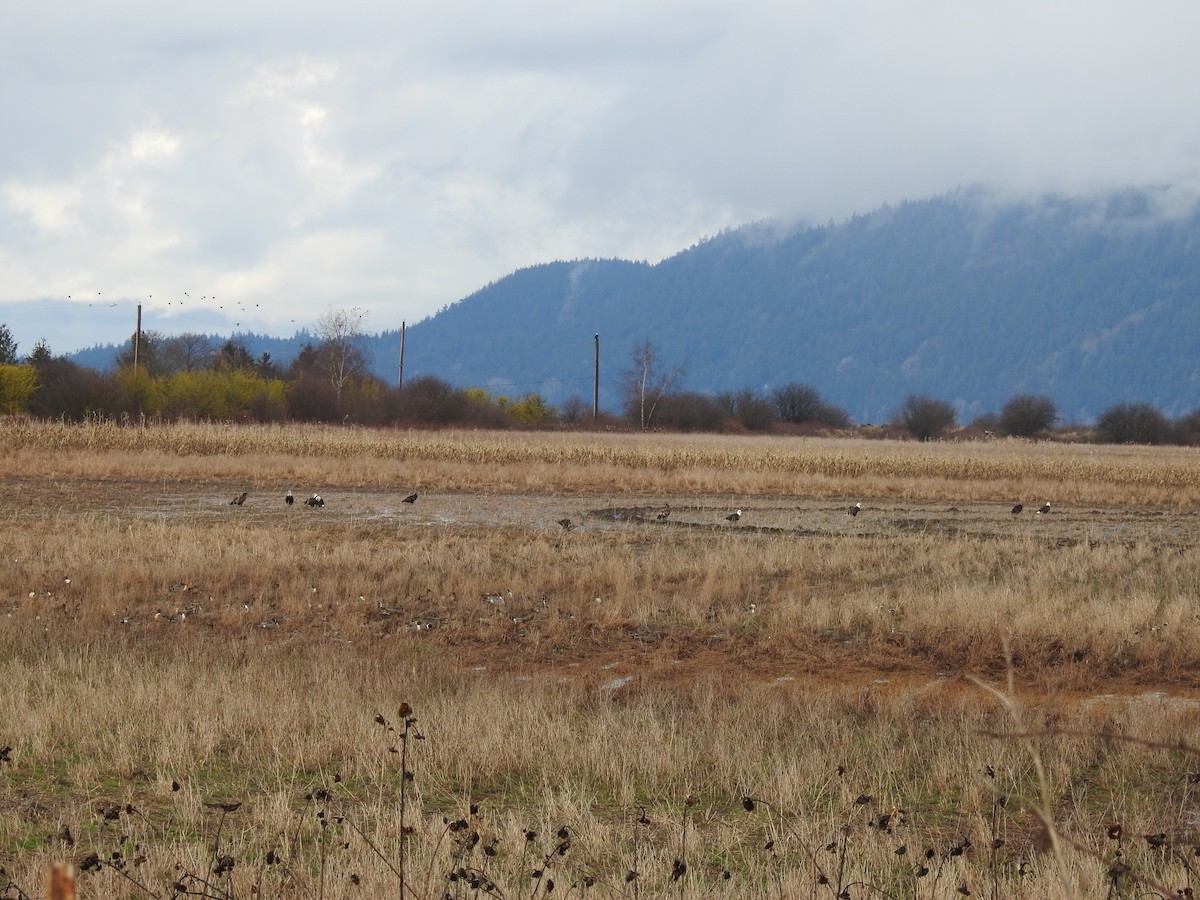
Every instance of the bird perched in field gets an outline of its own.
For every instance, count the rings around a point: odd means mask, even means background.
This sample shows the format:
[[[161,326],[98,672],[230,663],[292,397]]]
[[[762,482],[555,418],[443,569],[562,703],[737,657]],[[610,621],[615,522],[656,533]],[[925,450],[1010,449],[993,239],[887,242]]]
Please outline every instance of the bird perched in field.
[[[1038,514],[1048,514],[1051,509],[1051,504],[1047,501],[1042,507],[1037,510]]]
[[[1020,514],[1024,508],[1022,503],[1018,502],[1012,507],[1011,512],[1014,515]]]
[[[284,500],[287,506],[291,507],[294,503],[294,498],[292,490],[288,490],[285,496]]]
[[[207,808],[217,810],[228,813],[236,811],[242,805],[241,801],[223,802],[225,801],[209,801],[202,804]]]
[[[735,512],[730,514],[725,517],[726,520],[732,522],[736,522],[742,517],[742,512],[739,507]]]
[[[571,518],[564,518],[559,520],[558,519],[558,523],[563,529],[568,531],[572,529],[573,525]]]
[[[248,492],[244,492],[237,497],[230,501],[230,505],[235,505],[242,506],[246,500],[248,496]]]
[[[656,515],[656,520],[663,521],[667,520],[671,513],[671,508],[669,504],[665,504]]]
[[[418,498],[418,493],[414,492],[406,496],[402,501],[403,503],[414,504]]]
[[[305,504],[311,507],[325,507],[325,502],[318,494],[314,494],[304,502]]]
[[[861,502],[856,502],[856,504],[847,510],[847,514],[853,517],[858,515],[862,507]]]

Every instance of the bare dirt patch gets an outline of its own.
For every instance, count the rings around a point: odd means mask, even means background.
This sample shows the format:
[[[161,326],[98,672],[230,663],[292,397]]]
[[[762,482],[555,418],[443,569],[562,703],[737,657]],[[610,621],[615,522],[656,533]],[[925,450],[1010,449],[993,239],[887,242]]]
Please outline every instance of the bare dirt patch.
[[[614,684],[613,691],[642,680],[665,686],[726,671],[732,679],[875,685],[961,681],[969,673],[997,679],[1009,662],[998,642],[989,647],[970,646],[970,637],[952,627],[935,634],[904,620],[912,604],[901,587],[922,564],[916,557],[935,545],[955,551],[998,543],[1030,556],[1115,551],[1153,556],[1194,554],[1200,544],[1200,518],[1185,511],[1053,506],[1050,514],[1010,513],[1010,504],[865,500],[858,515],[849,515],[850,501],[710,496],[653,497],[653,502],[629,504],[629,497],[541,492],[421,491],[415,503],[402,503],[408,489],[335,488],[319,490],[325,506],[303,504],[311,491],[294,487],[295,504],[284,504],[284,490],[252,490],[242,505],[228,484],[129,479],[5,478],[7,494],[21,499],[4,514],[6,529],[63,528],[68,519],[128,532],[133,545],[147,539],[170,541],[179,527],[235,535],[236,541],[304,542],[314,560],[326,551],[361,557],[361,571],[318,586],[317,567],[289,585],[266,559],[230,563],[235,568],[215,584],[211,572],[147,572],[149,587],[122,599],[102,624],[155,639],[167,628],[222,641],[233,635],[251,645],[284,646],[318,642],[397,652],[427,646],[462,670],[531,674]],[[715,579],[729,554],[778,554],[784,560],[836,552],[839,547],[877,547],[888,558],[862,576],[880,587],[873,617],[806,629],[802,621],[768,618],[792,597],[785,589],[779,597],[747,584],[744,594],[714,589],[707,605],[688,600],[691,587]],[[1067,635],[1027,636],[1017,644],[1018,660],[1032,663],[1036,684],[1093,694],[1102,684],[1121,691],[1152,687],[1179,693],[1196,687],[1198,676],[1184,668],[1149,664],[1147,653],[1107,656]],[[398,547],[455,544],[458,550],[493,560],[460,588],[372,589],[388,577],[373,570],[412,564],[412,556],[395,557]],[[614,595],[611,578],[591,591],[586,571],[577,568],[612,556],[634,569],[653,566],[659,547],[686,541],[685,551],[696,558],[695,571],[672,576],[677,585],[653,580],[645,603]],[[43,579],[28,590],[11,584],[6,615],[45,616],[52,620],[83,615],[93,603],[85,571],[75,573],[74,587]],[[1163,641],[1155,622],[1130,630],[1128,644]],[[157,526],[159,538],[134,538],[135,530]],[[816,583],[813,592],[836,590],[838,584]],[[510,576],[529,571],[528,584]],[[726,518],[735,508],[742,514],[733,522]]]

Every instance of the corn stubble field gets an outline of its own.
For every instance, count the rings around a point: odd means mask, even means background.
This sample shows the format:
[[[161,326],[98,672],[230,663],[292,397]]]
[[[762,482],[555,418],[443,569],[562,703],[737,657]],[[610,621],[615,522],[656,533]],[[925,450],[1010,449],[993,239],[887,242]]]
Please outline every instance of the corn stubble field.
[[[425,432],[288,427],[70,425],[0,421],[2,585],[0,589],[0,897],[42,897],[52,864],[73,862],[85,897],[597,897],[858,898],[1191,896],[1200,860],[1200,457],[1195,450],[1016,443],[921,444],[841,439]]]

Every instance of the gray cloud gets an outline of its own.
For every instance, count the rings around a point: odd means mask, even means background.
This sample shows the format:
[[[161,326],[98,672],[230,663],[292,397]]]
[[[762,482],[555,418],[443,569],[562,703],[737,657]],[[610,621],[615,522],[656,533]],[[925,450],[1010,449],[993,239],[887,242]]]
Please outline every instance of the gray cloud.
[[[921,4],[726,2],[618,2],[583,9],[552,2],[344,3],[220,2],[184,7],[127,1],[12,10],[0,38],[0,108],[9,138],[0,144],[0,304],[42,299],[45,310],[97,291],[167,316],[166,301],[215,295],[254,310],[260,326],[277,330],[313,322],[323,309],[353,305],[371,309],[374,328],[415,320],[520,266],[557,258],[616,256],[655,260],[729,226],[766,217],[817,222],[973,183],[1011,192],[1087,192],[1120,185],[1171,185],[1188,194],[1199,188],[1200,8],[1186,2],[1009,3],[985,8],[944,0]],[[96,339],[96,329],[83,325],[57,351]],[[230,311],[208,305],[215,323]]]

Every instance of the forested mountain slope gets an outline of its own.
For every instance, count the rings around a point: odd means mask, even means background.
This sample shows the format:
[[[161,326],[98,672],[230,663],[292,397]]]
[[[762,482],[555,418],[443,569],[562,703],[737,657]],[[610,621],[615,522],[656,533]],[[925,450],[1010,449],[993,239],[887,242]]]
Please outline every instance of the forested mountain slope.
[[[910,393],[928,394],[955,405],[961,422],[998,409],[1016,394],[1043,394],[1055,400],[1065,421],[1088,422],[1115,402],[1149,403],[1173,418],[1200,407],[1200,213],[1195,206],[1166,212],[1163,192],[1130,191],[1097,199],[1046,198],[1036,202],[1002,203],[975,191],[906,203],[816,228],[759,223],[728,231],[653,265],[621,260],[576,260],[537,265],[514,272],[407,329],[404,380],[429,375],[512,398],[535,392],[555,406],[575,394],[591,405],[594,374],[594,335],[600,333],[600,406],[615,412],[623,405],[618,386],[636,344],[650,340],[665,368],[686,367],[686,376],[672,387],[712,395],[749,389],[766,393],[788,383],[807,383],[862,424],[887,420]],[[313,336],[303,331],[289,338],[235,334],[256,359],[264,352],[285,366]],[[389,331],[366,338],[376,375],[396,382],[401,334]],[[118,349],[109,345],[72,354],[81,363],[106,369]],[[389,310],[372,310],[372,320],[395,321]]]
[[[1151,193],[1129,192],[1092,201],[1050,198],[1035,203],[1003,204],[969,193],[901,204],[824,227],[786,229],[759,223],[719,235],[655,265],[611,260],[560,262],[518,270],[407,330],[405,378],[427,374],[513,396],[536,391],[555,403],[572,394],[592,398],[593,334],[601,333],[601,406],[619,406],[615,382],[630,365],[631,347],[648,338],[668,366],[687,364],[682,388],[710,394],[749,388],[767,391],[790,382],[808,383],[861,422],[882,421],[911,393],[927,393],[955,404],[963,420],[998,408],[1015,393],[1052,396],[1067,420],[1088,420],[1116,401],[1148,402],[1174,416],[1200,406],[1200,214],[1166,215]],[[398,335],[382,335],[380,347],[395,346]]]

